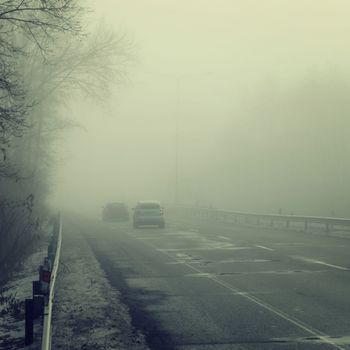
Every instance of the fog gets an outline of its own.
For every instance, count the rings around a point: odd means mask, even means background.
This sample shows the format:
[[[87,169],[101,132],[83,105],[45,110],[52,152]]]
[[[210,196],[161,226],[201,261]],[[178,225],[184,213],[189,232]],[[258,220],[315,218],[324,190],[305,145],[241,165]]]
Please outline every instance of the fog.
[[[90,4],[96,18],[102,18],[106,25],[126,34],[134,46],[134,58],[128,67],[128,80],[116,87],[100,104],[86,96],[69,97],[61,113],[70,117],[81,126],[66,132],[56,147],[58,161],[53,179],[52,202],[59,207],[80,210],[98,210],[105,202],[124,201],[131,205],[139,199],[158,199],[167,205],[176,201],[176,144],[178,139],[178,204],[211,206],[241,211],[276,213],[279,209],[288,214],[349,216],[349,117],[350,108],[348,98],[350,90],[349,77],[350,47],[348,43],[350,5],[348,1],[334,0],[177,0],[94,0]]]

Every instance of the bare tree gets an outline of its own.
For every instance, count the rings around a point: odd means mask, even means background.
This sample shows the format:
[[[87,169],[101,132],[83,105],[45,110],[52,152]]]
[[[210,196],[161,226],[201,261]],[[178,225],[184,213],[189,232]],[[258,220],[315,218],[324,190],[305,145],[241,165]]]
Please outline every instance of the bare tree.
[[[60,131],[76,125],[72,120],[60,118],[51,108],[64,103],[69,95],[76,90],[88,94],[91,98],[104,99],[108,94],[109,86],[114,83],[120,84],[126,80],[127,66],[133,58],[133,46],[125,34],[113,32],[101,26],[92,34],[81,37],[74,37],[68,42],[63,35],[60,40],[56,40],[56,46],[43,62],[40,49],[34,47],[30,58],[25,58],[24,70],[23,74],[26,82],[27,98],[35,106],[29,116],[28,120],[31,126],[31,130],[26,137],[31,138],[30,145],[25,151],[32,153],[25,158],[32,159],[31,170],[24,172],[32,174],[38,170],[39,164],[46,163],[50,156],[47,152],[48,145],[45,141],[45,135],[50,135],[51,139]]]
[[[28,112],[35,102],[29,100],[20,67],[23,57],[29,57],[34,44],[44,58],[48,56],[54,39],[61,33],[77,35],[81,32],[80,20],[81,8],[76,0],[0,0],[0,149],[2,157],[0,159],[0,175],[7,176],[14,176],[17,172],[11,169],[9,162],[9,149],[14,138],[22,136],[24,131],[28,125],[27,120]]]
[[[44,210],[45,199],[49,190],[49,181],[54,151],[53,141],[60,131],[70,126],[74,121],[61,119],[57,111],[64,102],[66,96],[75,90],[82,91],[96,98],[103,98],[112,82],[120,83],[125,80],[126,65],[130,62],[132,48],[126,36],[102,30],[97,31],[90,35],[82,32],[81,15],[84,11],[76,0],[0,0],[0,211],[2,207],[7,208],[7,203],[19,203],[19,208],[1,212],[7,225],[0,225],[0,240],[5,248],[13,247],[19,242],[19,254],[35,236],[34,232],[37,228],[38,218]],[[0,250],[0,261],[10,262],[5,250]]]
[[[40,61],[40,51],[37,50],[36,55],[32,54],[31,62],[26,74],[35,76],[37,79],[28,80],[30,86],[27,87],[28,92],[35,92],[30,99],[39,103],[55,94],[63,94],[67,91],[78,90],[88,94],[91,97],[104,99],[108,92],[108,88],[114,83],[119,84],[125,82],[126,78],[127,67],[133,59],[133,45],[126,35],[122,33],[117,33],[102,27],[98,27],[94,32],[83,37],[76,37],[67,42],[64,38],[56,43],[55,48],[45,61]]]
[[[2,0],[0,3],[0,23],[6,23],[6,27],[1,32],[2,42],[9,46],[17,47],[12,41],[8,40],[12,35],[12,30],[16,29],[27,35],[29,39],[34,41],[37,45],[43,49],[47,46],[46,38],[54,38],[55,33],[68,32],[78,33],[81,31],[80,20],[80,16],[82,9],[77,0]]]
[[[0,143],[3,152],[9,145],[10,141],[13,136],[20,136],[25,126],[26,114],[27,110],[31,106],[26,99],[26,92],[23,86],[23,81],[19,73],[18,61],[21,56],[26,56],[33,47],[27,43],[33,42],[40,50],[41,54],[45,56],[49,54],[51,45],[56,36],[61,33],[66,33],[77,34],[81,32],[80,21],[80,16],[82,9],[76,0],[4,0],[0,2]]]

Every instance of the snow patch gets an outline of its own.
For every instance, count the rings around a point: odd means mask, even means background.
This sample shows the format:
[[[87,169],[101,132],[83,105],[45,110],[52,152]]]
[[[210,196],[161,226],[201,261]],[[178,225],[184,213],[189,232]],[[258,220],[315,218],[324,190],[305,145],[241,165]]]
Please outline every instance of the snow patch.
[[[74,232],[74,226],[70,230],[66,228],[63,233],[63,238],[60,267],[56,287],[53,315],[53,349],[82,349],[86,350],[113,349],[121,350],[125,349],[140,350],[148,349],[143,335],[133,328],[127,307],[121,303],[118,291],[112,288],[91,249],[80,232]]]

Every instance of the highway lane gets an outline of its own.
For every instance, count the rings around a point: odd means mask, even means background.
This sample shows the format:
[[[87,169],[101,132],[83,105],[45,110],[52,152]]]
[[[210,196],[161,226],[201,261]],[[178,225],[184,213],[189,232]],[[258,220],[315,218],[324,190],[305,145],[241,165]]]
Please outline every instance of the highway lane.
[[[130,307],[134,325],[145,333],[150,347],[154,349],[250,349],[350,349],[350,267],[349,250],[350,240],[280,230],[211,224],[172,222],[166,229],[150,228],[133,230],[130,224],[107,223],[86,221],[79,223],[81,230],[87,239],[111,282],[122,293],[123,301]]]

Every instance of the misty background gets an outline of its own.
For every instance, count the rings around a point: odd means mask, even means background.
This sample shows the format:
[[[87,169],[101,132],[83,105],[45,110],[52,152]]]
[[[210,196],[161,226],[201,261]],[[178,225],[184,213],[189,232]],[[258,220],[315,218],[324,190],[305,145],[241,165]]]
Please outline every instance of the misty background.
[[[98,210],[106,202],[123,200],[131,205],[139,199],[158,199],[167,204],[175,202],[176,137],[178,120],[179,161],[178,166],[179,200],[180,204],[208,206],[243,211],[277,213],[280,208],[286,214],[350,216],[349,193],[349,75],[350,47],[348,42],[350,5],[346,0],[221,0],[217,1],[203,0],[95,0],[89,4],[106,25],[124,33],[133,43],[135,55],[126,83],[117,86],[99,103],[85,96],[68,97],[60,113],[72,119],[81,126],[69,130],[55,146],[58,160],[53,178],[52,203],[60,207],[78,210]]]

